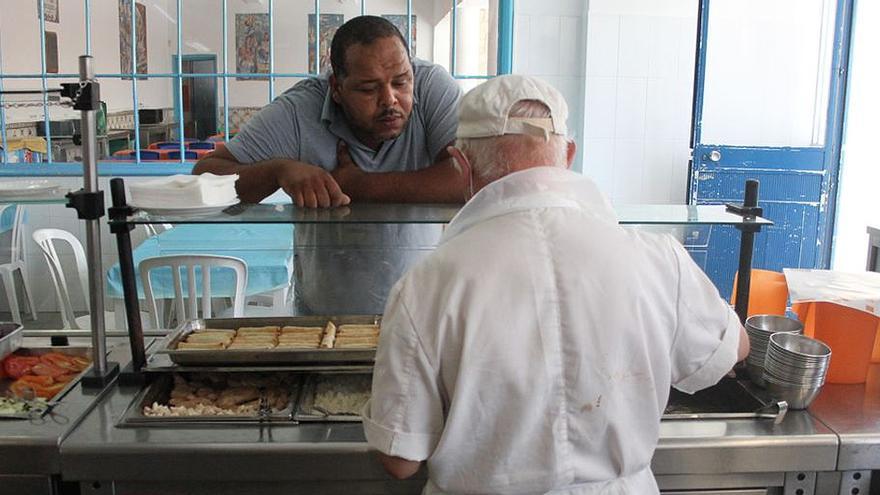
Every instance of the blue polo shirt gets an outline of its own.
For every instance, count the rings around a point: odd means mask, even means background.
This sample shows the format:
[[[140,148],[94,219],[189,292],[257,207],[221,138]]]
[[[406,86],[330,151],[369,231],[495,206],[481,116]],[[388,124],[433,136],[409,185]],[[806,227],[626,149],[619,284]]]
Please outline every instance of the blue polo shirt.
[[[228,144],[227,148],[239,162],[244,164],[279,158],[288,158],[319,166],[330,172],[337,166],[336,150],[339,139],[346,142],[355,163],[367,172],[414,171],[429,166],[455,137],[457,126],[457,108],[461,90],[451,76],[441,66],[413,59],[414,89],[412,113],[401,135],[383,143],[376,152],[359,141],[351,131],[343,111],[331,98],[327,75],[305,80],[293,86],[254,116]],[[325,224],[321,225],[298,225],[295,231],[295,289],[297,308],[300,314],[377,314],[382,312],[390,286],[415,262],[433,249],[439,239],[441,227],[434,225]]]

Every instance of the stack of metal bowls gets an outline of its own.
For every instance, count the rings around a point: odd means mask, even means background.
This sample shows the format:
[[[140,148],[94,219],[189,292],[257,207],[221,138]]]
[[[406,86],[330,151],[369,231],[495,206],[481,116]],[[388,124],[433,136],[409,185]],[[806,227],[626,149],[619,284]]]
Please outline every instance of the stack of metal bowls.
[[[801,335],[776,333],[770,337],[765,359],[763,378],[767,389],[776,399],[785,400],[791,409],[804,409],[817,397],[825,380],[831,356],[831,349],[821,341]]]
[[[746,366],[750,379],[756,384],[762,387],[766,386],[763,379],[765,356],[769,340],[772,335],[779,332],[797,334],[803,334],[803,324],[798,320],[777,315],[753,315],[746,320],[745,327],[750,339],[750,352],[746,360]]]

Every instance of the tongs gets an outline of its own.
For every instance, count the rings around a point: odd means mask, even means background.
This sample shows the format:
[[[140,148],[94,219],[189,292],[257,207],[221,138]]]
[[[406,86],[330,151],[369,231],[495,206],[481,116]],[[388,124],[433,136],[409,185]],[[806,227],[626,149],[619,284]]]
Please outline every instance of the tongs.
[[[271,410],[268,401],[268,396],[267,392],[265,388],[260,388],[259,408],[257,413],[258,417],[258,420],[260,423],[268,421]]]
[[[684,413],[664,414],[662,419],[669,420],[694,419],[714,419],[718,420],[741,419],[773,419],[774,426],[780,424],[783,420],[789,408],[787,401],[778,401],[763,406],[752,412],[726,413]]]

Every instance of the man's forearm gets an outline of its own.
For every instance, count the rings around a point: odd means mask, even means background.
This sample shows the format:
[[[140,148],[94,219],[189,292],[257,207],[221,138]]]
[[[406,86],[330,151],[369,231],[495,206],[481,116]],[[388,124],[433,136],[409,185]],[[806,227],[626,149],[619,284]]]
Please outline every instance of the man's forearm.
[[[366,201],[385,202],[464,203],[467,186],[467,178],[454,168],[451,158],[417,171],[405,172],[370,173],[364,178],[363,184],[359,184],[352,199]]]
[[[200,174],[209,172],[218,175],[225,175],[238,174],[239,178],[236,184],[236,189],[241,200],[247,203],[256,203],[275,192],[279,188],[277,177],[278,162],[274,160],[269,160],[253,164],[243,165],[228,159],[208,156],[197,163],[193,169],[193,174]]]

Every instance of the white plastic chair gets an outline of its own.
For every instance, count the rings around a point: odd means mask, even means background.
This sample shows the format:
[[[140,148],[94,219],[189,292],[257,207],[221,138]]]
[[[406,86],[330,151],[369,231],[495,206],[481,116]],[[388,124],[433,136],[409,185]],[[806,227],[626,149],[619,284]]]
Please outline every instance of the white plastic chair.
[[[170,267],[174,289],[175,309],[178,319],[194,319],[199,317],[198,298],[202,300],[201,309],[203,319],[212,317],[211,298],[211,268],[222,268],[233,269],[235,276],[235,288],[233,298],[232,317],[240,317],[244,314],[245,291],[247,284],[247,265],[241,258],[211,255],[175,255],[148,258],[141,261],[139,268],[147,309],[152,317],[152,322],[155,328],[160,328],[159,313],[149,272],[161,267]],[[197,267],[201,267],[201,296],[197,294],[195,271]],[[183,280],[181,276],[181,268],[185,268],[187,292],[185,305],[183,290]]]
[[[29,285],[29,280],[25,258],[26,248],[23,236],[23,226],[24,206],[12,204],[0,207],[0,216],[9,208],[16,208],[12,230],[12,236],[9,262],[0,264],[0,274],[12,316],[14,322],[22,324],[21,314],[18,303],[15,279],[16,271],[21,275],[23,289],[31,318],[36,320],[36,311]]]
[[[87,330],[91,328],[90,315],[76,317],[70,298],[70,289],[80,291],[84,298],[85,303],[89,305],[88,274],[88,268],[83,247],[79,240],[69,232],[61,229],[48,228],[35,230],[32,235],[33,239],[40,248],[49,270],[55,290],[56,297],[63,324],[65,329],[76,329]],[[58,252],[59,242],[66,243],[73,254],[75,259],[77,284],[72,288],[69,286],[63,269],[63,265]],[[113,322],[113,312],[105,312],[105,322]]]
[[[173,228],[173,224],[142,224],[148,236],[149,237],[153,237],[157,235],[162,232],[169,230]]]

